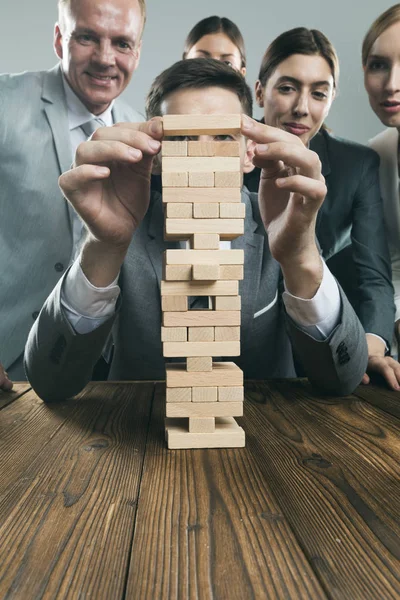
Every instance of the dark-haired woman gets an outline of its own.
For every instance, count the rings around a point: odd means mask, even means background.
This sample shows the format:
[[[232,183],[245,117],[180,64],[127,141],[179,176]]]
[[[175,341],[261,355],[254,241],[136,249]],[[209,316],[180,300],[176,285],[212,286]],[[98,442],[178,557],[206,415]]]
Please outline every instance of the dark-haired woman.
[[[328,191],[326,198],[319,212],[316,229],[323,257],[351,300],[366,332],[369,351],[369,370],[381,373],[392,389],[399,389],[400,371],[391,357],[385,356],[392,338],[394,311],[393,291],[389,256],[384,228],[382,205],[379,186],[379,159],[375,152],[363,146],[332,136],[323,125],[335,96],[338,82],[339,67],[337,55],[331,43],[320,31],[303,28],[296,28],[281,34],[270,44],[263,57],[256,86],[256,102],[263,108],[265,124],[286,130],[297,136],[319,155]],[[258,186],[259,172],[252,173],[245,183],[254,190]],[[368,384],[369,378],[366,374],[363,381]]]

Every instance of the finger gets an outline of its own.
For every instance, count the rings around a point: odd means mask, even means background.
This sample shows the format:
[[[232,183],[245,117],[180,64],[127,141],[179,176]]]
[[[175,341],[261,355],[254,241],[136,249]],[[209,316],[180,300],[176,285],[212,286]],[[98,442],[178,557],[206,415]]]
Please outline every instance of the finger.
[[[383,358],[381,357],[377,358],[371,357],[369,367],[375,372],[379,373],[385,380],[390,388],[396,391],[400,389],[398,381],[395,372],[396,365],[394,360],[389,357]]]
[[[108,178],[111,170],[106,167],[100,167],[96,165],[82,165],[62,174],[59,179],[59,186],[66,197],[69,198],[71,195],[86,189],[84,188],[94,182]]]
[[[97,141],[89,141],[81,143],[77,149],[75,157],[75,165],[79,166],[85,164],[98,164],[103,165],[116,161],[126,163],[126,164],[139,162],[143,157],[144,153],[156,155],[158,149],[151,150],[150,146],[144,149],[143,140],[141,140],[142,144],[137,144],[142,146],[142,149],[137,148],[120,141],[110,140],[101,140]],[[159,144],[158,141],[153,143]]]
[[[241,130],[242,134],[257,143],[262,144],[276,142],[288,142],[300,146],[304,146],[302,141],[297,136],[278,128],[269,126],[258,122],[246,115],[242,115],[242,126]]]
[[[366,372],[363,376],[361,383],[361,384],[366,385],[368,385],[370,382],[370,378]]]
[[[0,364],[0,390],[7,391],[11,391],[13,387],[13,383],[12,382],[8,377],[7,373],[5,372],[3,367]]]
[[[148,121],[136,123],[131,123],[125,122],[116,124],[111,128],[106,129],[119,129],[124,128],[133,131],[141,132],[149,136],[158,140],[162,140],[163,134],[162,117],[155,117]],[[96,131],[101,131],[101,128]]]
[[[315,202],[322,203],[327,193],[327,189],[324,182],[300,175],[295,175],[289,177],[277,179],[274,184],[280,189],[284,189],[290,192],[298,194]],[[261,173],[260,187],[262,184],[264,179]],[[270,180],[267,176],[266,181]]]
[[[155,140],[152,136],[148,135],[148,133],[127,127],[123,124],[125,126],[98,128],[93,134],[89,141],[116,141],[124,143],[129,146],[139,149],[144,152],[159,150],[161,149],[161,144],[159,140]]]
[[[271,161],[282,161],[287,165],[294,168],[299,169],[301,173],[308,176],[317,179],[322,177],[321,172],[321,163],[318,155],[314,152],[306,148],[303,144],[300,146],[285,142],[274,142],[269,144],[260,144],[256,146],[253,161],[255,165],[261,168],[267,168],[271,165]]]

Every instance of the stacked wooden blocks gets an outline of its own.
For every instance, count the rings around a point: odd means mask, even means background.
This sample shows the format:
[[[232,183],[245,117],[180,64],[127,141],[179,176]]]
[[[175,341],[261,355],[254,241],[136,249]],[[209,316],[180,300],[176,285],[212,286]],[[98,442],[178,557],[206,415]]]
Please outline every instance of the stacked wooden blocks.
[[[220,240],[231,240],[243,234],[244,228],[245,206],[241,202],[240,143],[236,141],[178,141],[162,142],[162,179],[165,214],[165,239],[187,241],[188,249],[166,250],[164,258],[164,272],[161,286],[162,306],[162,331],[163,353],[166,358],[184,357],[187,363],[169,363],[166,368],[166,435],[169,448],[243,447],[245,443],[244,432],[233,417],[243,415],[243,373],[234,362],[213,362],[213,357],[240,356],[240,311],[239,280],[243,279],[244,250],[220,249]],[[164,135],[168,137],[234,135],[240,133],[240,115],[168,115],[163,118]],[[208,309],[190,310],[189,298],[207,296]]]

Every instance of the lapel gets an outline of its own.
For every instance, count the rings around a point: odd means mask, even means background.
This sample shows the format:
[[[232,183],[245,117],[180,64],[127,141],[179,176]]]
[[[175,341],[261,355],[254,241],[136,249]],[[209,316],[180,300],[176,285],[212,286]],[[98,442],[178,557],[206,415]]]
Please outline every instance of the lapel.
[[[60,66],[57,66],[44,74],[42,93],[42,99],[44,103],[44,109],[52,132],[58,161],[60,170],[60,174],[70,169],[72,160],[72,154],[70,142],[67,109],[62,79]]]

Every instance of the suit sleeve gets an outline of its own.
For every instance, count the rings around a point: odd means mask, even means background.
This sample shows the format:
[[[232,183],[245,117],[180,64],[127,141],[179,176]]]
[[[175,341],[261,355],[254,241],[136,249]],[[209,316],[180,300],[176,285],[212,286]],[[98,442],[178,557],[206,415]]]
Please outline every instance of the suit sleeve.
[[[390,259],[384,225],[383,208],[380,192],[379,179],[379,157],[370,150],[364,160],[353,205],[352,226],[351,234],[353,259],[356,271],[359,303],[358,314],[366,332],[382,336],[390,346],[392,337],[395,312],[394,297]]]
[[[313,385],[325,394],[340,395],[350,395],[360,383],[367,367],[368,353],[365,333],[361,324],[340,286],[339,287],[341,303],[340,321],[332,332],[329,337],[322,341],[316,339],[296,325],[294,321],[287,317],[289,334],[295,355],[302,365],[308,378]]]

